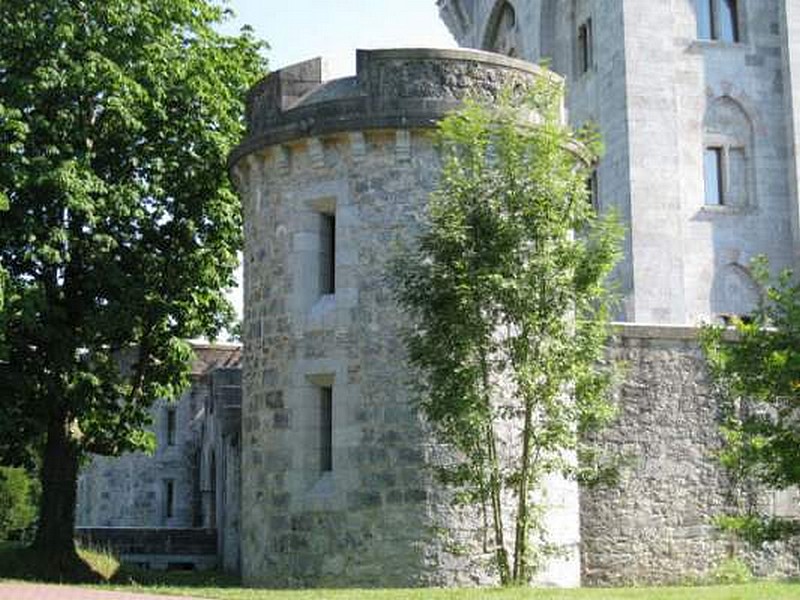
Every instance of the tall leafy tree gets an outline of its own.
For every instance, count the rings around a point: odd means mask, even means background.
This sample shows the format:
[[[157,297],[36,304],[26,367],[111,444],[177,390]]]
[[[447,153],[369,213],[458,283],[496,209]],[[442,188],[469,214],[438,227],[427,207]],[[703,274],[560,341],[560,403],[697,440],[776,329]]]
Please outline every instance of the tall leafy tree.
[[[723,326],[709,326],[703,329],[701,341],[713,379],[721,395],[724,419],[721,430],[724,444],[720,454],[721,461],[731,474],[735,495],[730,513],[719,517],[720,526],[752,541],[775,539],[800,532],[797,523],[775,519],[759,512],[760,504],[752,501],[754,486],[776,489],[785,489],[800,485],[800,286],[795,275],[789,270],[780,273],[776,279],[771,278],[768,262],[762,257],[753,262],[751,270],[763,293],[759,307],[747,318],[734,318],[733,333]]]
[[[215,29],[228,12],[212,0],[3,0],[0,4],[0,200],[7,201],[8,210],[0,214],[0,260],[7,273],[1,335],[7,347],[7,365],[0,369],[0,449],[6,462],[18,460],[22,449],[38,443],[42,453],[42,502],[36,544],[39,553],[58,570],[67,571],[76,559],[73,536],[76,483],[80,458],[88,452],[109,455],[146,447],[153,442],[141,429],[148,421],[148,408],[156,398],[173,396],[185,383],[190,350],[183,339],[218,333],[233,313],[222,291],[231,285],[241,239],[241,211],[226,174],[226,156],[242,134],[244,93],[264,69],[260,46],[248,30],[237,36],[223,36]]]
[[[440,187],[431,199],[429,225],[414,250],[405,253],[396,265],[395,276],[398,300],[414,322],[406,338],[410,359],[420,373],[419,406],[437,434],[454,450],[453,462],[440,470],[443,479],[457,488],[459,498],[482,505],[491,531],[496,563],[502,584],[529,582],[546,545],[531,542],[543,530],[535,499],[548,473],[579,474],[574,460],[583,433],[608,421],[614,413],[605,396],[613,373],[600,365],[608,330],[610,299],[608,277],[620,256],[620,229],[613,217],[598,218],[589,200],[586,182],[600,146],[593,134],[573,132],[561,123],[562,87],[543,78],[523,98],[507,95],[494,105],[473,102],[441,123],[439,135],[443,161]],[[517,498],[512,520],[504,507],[508,496]],[[510,430],[514,443],[506,444]]]

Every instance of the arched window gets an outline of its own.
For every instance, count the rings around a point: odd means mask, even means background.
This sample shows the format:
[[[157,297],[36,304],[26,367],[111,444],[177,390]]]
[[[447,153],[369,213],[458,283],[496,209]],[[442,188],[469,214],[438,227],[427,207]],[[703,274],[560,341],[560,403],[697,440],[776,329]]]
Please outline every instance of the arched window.
[[[712,313],[726,319],[734,316],[745,317],[754,311],[758,304],[761,293],[760,288],[751,275],[747,268],[737,263],[730,263],[718,268],[712,285],[711,296],[711,309]]]
[[[704,152],[703,156],[705,193],[705,204],[709,206],[721,206],[742,207],[754,204],[753,191],[753,129],[750,119],[740,105],[730,97],[722,97],[716,99],[709,104],[704,121]]]
[[[484,44],[484,49],[513,57],[521,56],[521,52],[516,11],[510,2],[502,1],[496,5],[489,22]]]

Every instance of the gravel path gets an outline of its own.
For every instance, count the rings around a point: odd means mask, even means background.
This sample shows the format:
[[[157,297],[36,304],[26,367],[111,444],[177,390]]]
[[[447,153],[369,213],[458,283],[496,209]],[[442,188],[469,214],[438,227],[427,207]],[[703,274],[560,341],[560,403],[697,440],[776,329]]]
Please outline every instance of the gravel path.
[[[68,586],[19,583],[6,583],[0,582],[0,600],[167,600],[165,599],[176,600],[175,596],[152,595],[137,593],[132,593],[105,591]]]

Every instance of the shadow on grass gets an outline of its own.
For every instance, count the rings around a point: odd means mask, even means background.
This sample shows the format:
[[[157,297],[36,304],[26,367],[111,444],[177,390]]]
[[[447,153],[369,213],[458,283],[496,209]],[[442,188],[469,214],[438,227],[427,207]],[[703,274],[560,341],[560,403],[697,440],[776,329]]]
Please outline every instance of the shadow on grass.
[[[104,578],[103,574],[97,570],[90,561],[86,561],[82,556],[72,557],[58,561],[24,544],[3,541],[0,545],[0,578],[30,581],[59,582],[92,583],[102,582]]]
[[[236,588],[241,587],[241,582],[238,577],[215,571],[161,571],[147,570],[123,565],[106,581],[110,584],[117,585],[149,587],[209,588]]]
[[[227,588],[240,586],[240,578],[215,571],[152,571],[120,564],[117,558],[108,550],[79,548],[78,559],[62,565],[55,565],[46,557],[32,548],[23,544],[12,542],[0,542],[0,579],[8,579],[35,582],[80,583],[105,584],[124,586],[202,588]]]

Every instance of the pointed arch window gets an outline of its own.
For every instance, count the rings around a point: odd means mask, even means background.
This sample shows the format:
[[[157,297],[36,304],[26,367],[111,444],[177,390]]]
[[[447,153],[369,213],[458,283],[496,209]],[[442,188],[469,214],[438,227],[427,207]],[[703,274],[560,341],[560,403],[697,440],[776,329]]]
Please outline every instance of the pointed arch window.
[[[753,134],[751,121],[740,105],[734,100],[728,97],[721,97],[710,103],[704,121],[704,139],[703,160],[704,182],[704,202],[706,206],[744,207],[754,204]]]

